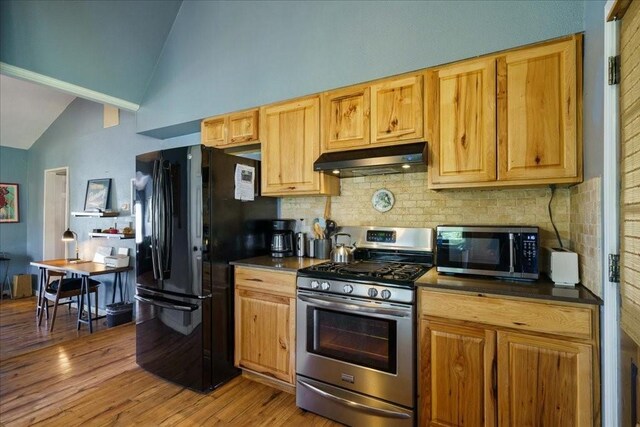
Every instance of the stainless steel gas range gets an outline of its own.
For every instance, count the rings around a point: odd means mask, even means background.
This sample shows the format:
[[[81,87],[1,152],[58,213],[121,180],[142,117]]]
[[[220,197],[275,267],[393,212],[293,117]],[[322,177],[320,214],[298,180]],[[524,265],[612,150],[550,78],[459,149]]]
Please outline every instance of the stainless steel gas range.
[[[341,264],[329,262],[299,270],[297,280],[297,330],[296,369],[297,375],[296,402],[299,407],[349,425],[385,426],[411,426],[415,424],[416,379],[415,281],[433,265],[433,233],[431,229],[374,227],[342,227],[341,232],[350,234],[357,247],[353,263]]]

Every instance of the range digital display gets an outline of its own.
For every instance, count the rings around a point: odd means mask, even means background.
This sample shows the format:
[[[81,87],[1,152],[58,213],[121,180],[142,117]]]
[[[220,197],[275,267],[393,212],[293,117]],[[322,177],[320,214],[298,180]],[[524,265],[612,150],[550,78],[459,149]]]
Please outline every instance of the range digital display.
[[[396,231],[372,230],[367,230],[366,237],[367,242],[383,243],[396,243]]]

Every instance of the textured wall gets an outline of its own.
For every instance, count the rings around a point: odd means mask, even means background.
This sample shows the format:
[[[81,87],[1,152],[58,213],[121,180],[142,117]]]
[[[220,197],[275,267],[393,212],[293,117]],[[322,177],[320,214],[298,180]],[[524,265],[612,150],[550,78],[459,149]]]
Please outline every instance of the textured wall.
[[[11,261],[9,263],[8,277],[11,281],[12,274],[27,273],[29,258],[27,255],[27,216],[29,212],[29,208],[27,202],[28,198],[27,171],[27,151],[8,147],[0,147],[0,183],[15,183],[19,184],[19,223],[0,223],[0,252],[6,252]],[[0,264],[0,281],[4,278],[6,263]]]
[[[380,176],[341,179],[341,196],[332,197],[332,218],[340,225],[363,225],[421,227],[434,227],[440,224],[499,224],[536,225],[541,228],[541,239],[543,244],[558,245],[548,216],[547,205],[551,194],[549,188],[485,190],[451,190],[433,191],[427,189],[427,173],[412,173]],[[298,198],[282,198],[281,212],[282,218],[309,219],[323,215],[326,198],[321,197],[302,197]],[[569,244],[569,213],[570,201],[568,189],[557,189],[552,204],[552,210],[555,223],[565,244]],[[395,206],[387,213],[379,213],[372,207],[371,198],[374,192],[381,188],[386,188],[395,195]]]
[[[601,222],[601,180],[599,176],[571,188],[570,203],[570,234],[573,245],[571,249],[578,253],[579,257],[580,277],[582,283],[598,296],[602,297],[601,258],[602,237]]]
[[[583,31],[584,1],[433,1],[184,1],[179,11],[138,114],[138,131],[146,131],[189,122],[213,115],[269,103],[518,46]]]

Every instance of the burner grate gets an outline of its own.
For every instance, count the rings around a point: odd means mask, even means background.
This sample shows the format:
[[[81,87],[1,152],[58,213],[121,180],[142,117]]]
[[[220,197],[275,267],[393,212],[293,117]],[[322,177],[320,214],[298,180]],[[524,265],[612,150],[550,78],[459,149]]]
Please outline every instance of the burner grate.
[[[415,264],[407,264],[395,262],[384,262],[356,261],[348,264],[329,262],[315,265],[306,269],[309,271],[328,273],[337,277],[344,276],[355,276],[361,278],[367,278],[388,279],[400,281],[413,281],[426,271],[426,267]]]

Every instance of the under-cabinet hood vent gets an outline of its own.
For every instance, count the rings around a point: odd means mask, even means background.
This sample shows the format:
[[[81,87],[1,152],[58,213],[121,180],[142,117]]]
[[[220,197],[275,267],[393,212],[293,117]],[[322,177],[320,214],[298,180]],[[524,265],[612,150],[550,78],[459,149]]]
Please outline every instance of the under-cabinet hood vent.
[[[322,154],[314,163],[314,170],[341,177],[341,178],[402,173],[421,172],[427,171],[427,142],[409,144],[329,153]]]

